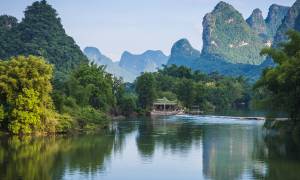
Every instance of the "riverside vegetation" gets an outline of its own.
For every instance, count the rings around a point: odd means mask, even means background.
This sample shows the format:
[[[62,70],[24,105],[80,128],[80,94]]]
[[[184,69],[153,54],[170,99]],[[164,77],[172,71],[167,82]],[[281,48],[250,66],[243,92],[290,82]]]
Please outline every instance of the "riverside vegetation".
[[[280,47],[276,48],[268,48],[262,50],[261,54],[265,54],[272,58],[276,64],[276,66],[265,69],[260,79],[256,83],[254,87],[256,95],[253,101],[258,106],[264,107],[268,107],[269,111],[276,117],[276,113],[281,112],[286,113],[290,121],[279,121],[274,123],[273,121],[266,121],[265,128],[271,129],[275,129],[280,131],[284,134],[292,134],[299,142],[300,132],[300,64],[300,33],[296,31],[291,30],[286,33],[289,41],[285,43],[281,43]]]
[[[245,108],[249,107],[251,95],[251,86],[247,80],[242,77],[238,77],[236,78],[223,76],[217,73],[205,74],[198,71],[193,71],[189,68],[183,66],[177,67],[175,64],[170,66],[166,66],[157,72],[151,73],[145,73],[136,79],[136,91],[138,95],[138,99],[142,107],[149,110],[153,102],[157,98],[161,98],[165,97],[171,100],[179,100],[183,107],[189,108],[194,105],[196,105],[205,112],[211,112],[222,111],[234,108]]]
[[[0,120],[1,128],[14,134],[43,133],[55,133],[66,132],[77,129],[92,129],[106,126],[109,112],[113,109],[117,109],[117,106],[123,107],[122,104],[123,94],[120,94],[122,88],[122,84],[118,84],[118,79],[115,79],[105,72],[103,67],[99,67],[95,65],[84,64],[71,72],[58,82],[52,81],[53,71],[53,66],[45,62],[42,57],[32,56],[18,56],[5,61],[0,61],[0,97],[1,101],[0,110]]]
[[[0,59],[0,69],[0,125],[2,130],[15,134],[44,133],[63,133],[75,130],[86,130],[106,127],[110,116],[116,113],[123,113],[122,110],[127,108],[122,104],[123,100],[127,104],[131,99],[125,94],[124,85],[120,79],[115,78],[106,72],[104,67],[91,64],[72,38],[67,36],[55,9],[53,9],[45,0],[35,2],[26,9],[24,18],[19,24],[16,18],[6,15],[0,16]]]
[[[75,131],[97,130],[107,126],[111,117],[118,116],[146,115],[155,99],[165,97],[171,100],[177,100],[182,106],[189,108],[194,105],[198,106],[206,113],[210,113],[237,108],[249,108],[250,104],[266,106],[274,105],[277,111],[286,112],[293,121],[293,127],[298,126],[300,115],[299,111],[300,105],[299,88],[300,75],[299,67],[300,37],[299,32],[293,31],[288,32],[290,41],[277,49],[264,49],[261,55],[269,55],[274,61],[277,66],[267,68],[252,90],[252,83],[242,76],[236,77],[225,76],[215,72],[207,74],[200,71],[194,71],[187,67],[169,64],[156,72],[147,72],[140,75],[134,83],[124,83],[122,79],[116,77],[106,72],[105,66],[100,66],[90,63],[72,38],[66,35],[65,31],[55,10],[43,0],[34,3],[26,9],[25,16],[19,24],[14,16],[0,16],[0,59],[0,90],[0,124],[1,130],[14,134],[24,134],[39,133],[43,134],[54,133],[65,133]],[[263,101],[257,101],[263,97]]]

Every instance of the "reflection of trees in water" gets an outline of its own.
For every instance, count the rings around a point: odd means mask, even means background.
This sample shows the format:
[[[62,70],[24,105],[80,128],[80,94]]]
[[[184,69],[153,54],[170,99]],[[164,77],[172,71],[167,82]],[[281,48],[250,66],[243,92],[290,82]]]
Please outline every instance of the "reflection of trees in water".
[[[104,168],[105,159],[111,154],[114,136],[100,136],[98,137],[94,136],[88,136],[72,138],[72,137],[65,138],[59,137],[31,138],[30,137],[26,138],[13,137],[8,140],[0,140],[0,168],[1,170],[0,179],[16,179],[18,177],[25,180],[38,180],[42,179],[44,180],[51,179],[61,179],[64,174],[66,169],[70,171],[78,170],[85,173],[90,173],[92,174]]]
[[[240,179],[245,175],[250,178],[257,179],[295,179],[299,178],[300,166],[299,162],[300,158],[300,144],[290,138],[284,139],[274,139],[263,138],[262,127],[258,125],[198,125],[192,122],[173,122],[156,119],[157,120],[147,120],[139,122],[138,127],[138,133],[136,139],[137,146],[142,156],[147,158],[152,157],[156,148],[160,147],[165,150],[169,150],[173,153],[178,152],[187,154],[194,144],[202,142],[200,140],[202,137],[203,149],[203,172],[206,177],[212,179]]]
[[[169,150],[172,152],[188,153],[194,143],[200,143],[201,135],[201,127],[195,125],[191,123],[183,123],[185,122],[180,123],[178,122],[174,123],[158,119],[153,120],[147,119],[149,120],[141,121],[138,127],[138,134],[136,138],[137,147],[141,154],[143,156],[148,158],[152,156],[155,150],[155,147],[161,147],[165,150]]]
[[[267,153],[264,153],[260,155],[264,157],[268,170],[264,178],[264,179],[277,180],[275,179],[282,180],[280,179],[289,180],[299,179],[300,167],[300,162],[299,164],[300,156],[300,139],[296,139],[292,137],[288,136],[281,137],[273,136],[266,136],[264,140],[267,148],[268,149]]]
[[[241,177],[245,170],[251,168],[250,166],[253,164],[253,156],[252,154],[254,150],[256,145],[254,140],[256,131],[251,127],[246,128],[246,127],[230,125],[216,125],[212,126],[206,126],[203,130],[203,172],[206,177],[213,179],[237,179]]]
[[[289,136],[280,137],[278,136],[266,136],[264,140],[269,150],[268,157],[270,159],[281,159],[283,158],[289,160],[300,160],[300,136],[299,139],[296,139]]]
[[[57,153],[58,149],[58,143],[54,143],[56,138],[50,138],[37,140],[27,137],[23,137],[21,140],[17,137],[13,137],[8,140],[1,139],[0,144],[1,157],[0,162],[0,168],[1,170],[0,179],[19,179],[19,178],[27,180],[43,179],[52,179],[50,172],[55,162],[55,159],[53,155]],[[52,144],[51,146],[47,147],[46,143],[47,144]]]
[[[123,121],[118,123],[108,132],[103,135],[101,134],[77,136],[57,137],[51,136],[53,137],[35,138],[27,137],[19,138],[21,137],[4,138],[0,139],[0,180],[16,179],[18,176],[25,180],[33,180],[62,179],[66,171],[73,172],[78,171],[87,174],[93,174],[105,170],[105,163],[109,158],[113,150],[118,151],[122,151],[124,141],[126,137],[126,134],[132,133],[137,128],[136,121],[130,122]]]
[[[113,131],[115,135],[114,144],[114,151],[116,152],[120,152],[121,154],[123,147],[124,149],[126,135],[130,134],[131,133],[137,129],[137,123],[141,120],[139,119],[134,119],[131,121],[123,120],[116,122],[112,123],[112,131]]]
[[[16,179],[33,180],[62,179],[65,173],[78,171],[81,173],[92,175],[100,171],[104,171],[113,150],[121,152],[127,137],[134,135],[137,131],[136,144],[140,153],[144,157],[151,158],[157,148],[161,148],[172,153],[188,154],[193,146],[203,142],[203,173],[207,178],[214,179],[239,179],[246,170],[249,176],[255,179],[297,179],[300,171],[300,144],[290,138],[283,139],[273,138],[261,138],[261,128],[254,126],[216,125],[200,125],[192,122],[182,121],[178,121],[174,122],[166,120],[161,120],[139,119],[131,121],[121,121],[115,124],[107,134],[103,135],[89,135],[73,137],[55,137],[33,138],[25,137],[21,138],[17,137],[5,138],[0,139],[0,179],[6,180],[11,179]],[[263,170],[264,166],[267,170],[264,174]]]
[[[154,133],[153,121],[149,119],[150,120],[141,121],[141,122],[138,126],[138,135],[136,138],[137,146],[140,153],[141,153],[143,157],[152,157],[155,148]]]

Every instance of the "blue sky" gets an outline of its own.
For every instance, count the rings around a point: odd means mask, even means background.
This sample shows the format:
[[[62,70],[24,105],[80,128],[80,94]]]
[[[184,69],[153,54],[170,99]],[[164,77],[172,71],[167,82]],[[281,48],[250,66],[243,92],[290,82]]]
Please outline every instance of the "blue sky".
[[[48,3],[52,5],[57,11],[68,34],[74,38],[81,48],[88,46],[94,46],[99,48],[101,52],[115,60],[119,60],[123,51],[127,50],[133,53],[141,53],[149,49],[160,50],[169,55],[172,44],[181,38],[187,38],[195,48],[200,50],[202,46],[202,20],[205,14],[213,10],[214,7],[220,0],[48,0]],[[275,3],[277,4],[291,6],[296,0],[224,0],[231,4],[247,18],[255,8],[260,8],[266,17],[270,5]],[[7,14],[15,16],[20,20],[23,16],[23,12],[27,6],[31,4],[35,0],[0,0],[0,14]]]

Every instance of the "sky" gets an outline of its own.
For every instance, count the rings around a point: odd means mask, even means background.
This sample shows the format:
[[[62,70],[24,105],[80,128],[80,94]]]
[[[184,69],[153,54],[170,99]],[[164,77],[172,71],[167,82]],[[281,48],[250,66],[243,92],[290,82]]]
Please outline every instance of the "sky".
[[[201,50],[202,46],[202,20],[205,14],[212,11],[214,7],[220,0],[47,0],[57,11],[62,20],[62,23],[68,35],[72,36],[76,42],[82,49],[87,46],[93,46],[98,48],[105,55],[115,60],[119,60],[122,53],[126,50],[133,53],[138,54],[148,50],[161,50],[169,56],[172,45],[178,40],[182,38],[187,38],[195,48]],[[255,8],[260,8],[263,13],[266,18],[270,4],[275,4],[291,6],[296,0],[224,0],[232,5],[247,18]],[[0,15],[7,14],[17,17],[19,21],[24,17],[23,13],[26,7],[36,0],[0,0]]]

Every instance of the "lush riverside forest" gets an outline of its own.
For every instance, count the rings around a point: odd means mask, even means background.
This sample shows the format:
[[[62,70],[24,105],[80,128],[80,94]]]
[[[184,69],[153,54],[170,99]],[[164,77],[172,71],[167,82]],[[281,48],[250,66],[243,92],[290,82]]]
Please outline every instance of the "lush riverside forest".
[[[177,100],[181,103],[183,107],[189,108],[194,105],[198,106],[205,112],[211,112],[222,111],[234,108],[248,108],[250,104],[251,94],[251,85],[244,77],[231,77],[223,76],[217,73],[205,74],[198,71],[193,71],[189,68],[182,66],[178,67],[174,65],[166,66],[157,72],[151,73],[145,73],[136,79],[136,91],[138,95],[138,101],[141,106],[146,109],[149,109],[156,98],[161,98],[165,97],[171,100]]]
[[[267,10],[255,9],[248,19],[244,18],[249,9],[243,8],[241,13],[231,5],[225,2],[219,2],[211,12],[203,16],[202,51],[194,48],[196,38],[191,41],[192,36],[178,37],[189,33],[188,26],[190,16],[209,10],[214,2],[205,3],[192,0],[163,2],[159,0],[147,1],[129,0],[123,1],[101,1],[97,0],[69,2],[39,0],[27,6],[26,2],[6,0],[0,2],[2,13],[12,13],[15,17],[7,15],[0,15],[0,180],[45,180],[101,179],[106,180],[126,179],[135,180],[171,179],[176,180],[189,179],[229,180],[234,179],[252,180],[261,179],[274,180],[279,179],[290,180],[299,179],[300,173],[300,0],[288,8],[286,0],[279,0],[283,5],[272,4],[269,8],[267,18],[263,17]],[[255,6],[262,8],[268,3],[256,0]],[[253,1],[242,1],[246,5],[253,8]],[[26,7],[23,16],[17,14]],[[193,22],[191,29],[198,30]],[[170,40],[176,42],[171,48]],[[234,5],[238,5],[238,1],[231,1]],[[54,7],[47,2],[53,2]],[[166,43],[166,47],[160,46]]]
[[[35,2],[25,10],[25,16],[19,24],[15,17],[4,15],[0,17],[0,50],[0,70],[0,125],[2,130],[15,134],[44,133],[63,133],[75,130],[93,130],[107,126],[109,117],[117,114],[122,114],[122,110],[126,108],[123,102],[127,104],[128,99],[125,93],[125,88],[122,81],[105,72],[105,67],[91,64],[72,38],[66,34],[55,9],[44,0]]]
[[[261,101],[260,103],[264,106],[268,106],[270,110],[277,111],[283,111],[287,113],[289,118],[293,119],[298,121],[300,117],[300,63],[300,33],[296,31],[288,31],[287,34],[290,40],[290,41],[286,43],[282,43],[279,48],[273,48],[263,49],[261,53],[263,55],[267,55],[273,59],[277,66],[265,69],[260,79],[255,84],[254,88],[258,94]]]
[[[265,69],[261,77],[254,86],[254,90],[256,95],[253,101],[256,106],[265,107],[276,117],[277,112],[282,112],[286,113],[290,121],[284,122],[279,121],[275,123],[271,121],[266,121],[265,126],[267,127],[265,128],[276,129],[285,133],[283,134],[293,134],[296,139],[299,140],[300,130],[300,55],[300,32],[289,30],[287,34],[289,38],[289,41],[281,44],[278,48],[271,48],[263,49],[261,53],[267,55],[273,59],[277,66]]]
[[[242,76],[236,77],[225,76],[215,72],[207,74],[200,71],[194,71],[188,67],[172,65],[164,66],[156,72],[144,72],[132,83],[125,83],[122,79],[107,73],[105,67],[90,63],[72,38],[66,35],[56,11],[47,2],[43,0],[28,7],[25,12],[25,16],[19,24],[14,17],[6,16],[1,16],[0,21],[1,27],[0,76],[0,124],[1,130],[14,134],[27,134],[36,133],[41,134],[96,130],[106,127],[111,118],[119,116],[142,116],[147,115],[156,99],[165,97],[170,100],[177,101],[183,108],[188,109],[196,105],[205,113],[214,113],[232,109],[250,108],[252,106],[262,106],[274,111],[285,113],[297,123],[300,115],[300,86],[299,56],[300,48],[300,33],[295,31],[288,31],[290,41],[275,49],[263,49],[261,55],[267,55],[275,61],[275,66],[267,68],[263,73],[261,78],[254,84]]]
[[[83,64],[63,77],[58,81],[53,81],[53,66],[46,62],[43,57],[31,56],[18,56],[4,61],[0,61],[0,77],[1,81],[0,86],[1,91],[0,96],[1,101],[0,112],[1,128],[15,134],[26,134],[36,132],[43,133],[66,132],[78,129],[93,129],[97,127],[104,127],[107,123],[108,116],[113,114],[113,110],[120,106],[121,108],[124,97],[123,84],[117,79],[106,73],[103,68],[92,64]]]

